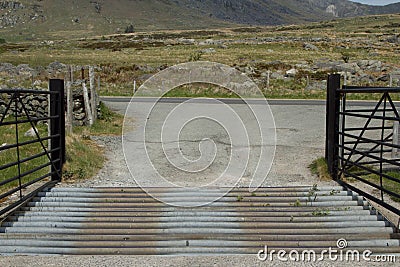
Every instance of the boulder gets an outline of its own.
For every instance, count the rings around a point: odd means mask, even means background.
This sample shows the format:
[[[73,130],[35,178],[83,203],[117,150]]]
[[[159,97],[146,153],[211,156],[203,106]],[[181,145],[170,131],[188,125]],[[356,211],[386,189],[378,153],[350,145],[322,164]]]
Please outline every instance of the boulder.
[[[356,73],[361,71],[361,70],[360,66],[356,63],[343,63],[336,66],[336,67],[338,71],[344,71],[349,72],[353,74],[357,74]]]
[[[298,71],[294,68],[291,69],[287,71],[286,72],[286,76],[289,77],[295,77],[297,75]]]
[[[304,49],[308,51],[319,51],[319,48],[316,46],[312,44],[308,43],[304,43],[303,46]]]
[[[276,79],[283,80],[285,78],[283,74],[279,72],[272,72],[270,78],[272,79]]]
[[[47,68],[48,71],[51,72],[55,71],[58,72],[66,71],[67,67],[68,66],[64,64],[59,62],[53,62],[49,64]]]
[[[199,52],[206,54],[216,53],[216,50],[213,48],[205,48],[207,49],[203,49]]]
[[[361,70],[366,70],[377,71],[375,72],[381,71],[383,65],[381,61],[375,60],[359,60],[357,63],[357,64]]]
[[[181,38],[179,39],[179,43],[187,45],[194,45],[195,43],[195,39],[191,39]]]

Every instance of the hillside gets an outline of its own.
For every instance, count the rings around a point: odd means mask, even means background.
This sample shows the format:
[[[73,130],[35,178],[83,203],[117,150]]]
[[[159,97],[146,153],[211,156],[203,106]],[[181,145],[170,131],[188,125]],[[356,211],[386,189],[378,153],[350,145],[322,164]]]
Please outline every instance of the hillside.
[[[196,60],[212,61],[230,65],[247,74],[264,90],[267,97],[276,97],[323,98],[328,73],[338,72],[347,75],[348,84],[357,85],[388,86],[391,74],[400,75],[398,56],[400,52],[400,14],[391,14],[339,19],[297,25],[240,27],[219,29],[150,31],[127,34],[102,35],[89,38],[29,41],[21,43],[8,42],[0,45],[0,88],[14,88],[19,86],[23,88],[47,88],[48,78],[65,78],[67,65],[75,65],[76,86],[80,86],[81,66],[95,65],[100,76],[101,84],[101,95],[132,95],[133,81],[139,86],[152,75],[169,66]],[[192,89],[184,88],[171,96],[190,96],[196,95],[212,97],[217,96],[226,97],[226,93],[208,88],[204,95],[194,87]]]
[[[36,39],[53,39],[123,33],[128,26],[132,25],[135,31],[148,31],[172,29],[196,29],[226,27],[242,25],[274,25],[295,24],[332,19],[336,17],[347,17],[400,12],[400,3],[382,7],[364,5],[344,0],[111,0],[34,0],[0,1],[0,34],[7,40],[18,41]]]

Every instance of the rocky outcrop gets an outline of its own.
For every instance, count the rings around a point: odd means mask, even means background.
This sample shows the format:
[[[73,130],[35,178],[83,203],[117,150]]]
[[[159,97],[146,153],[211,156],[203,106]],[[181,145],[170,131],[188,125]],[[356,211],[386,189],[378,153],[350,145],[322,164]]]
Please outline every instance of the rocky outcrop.
[[[25,6],[21,3],[16,1],[1,1],[0,4],[0,9],[6,9],[10,10],[23,9],[24,7]]]
[[[183,25],[188,28],[216,28],[234,24],[251,25],[287,25],[328,20],[338,17],[349,17],[382,14],[400,13],[400,3],[387,6],[369,6],[346,0],[287,0],[283,1],[251,0],[142,0],[126,0],[114,1],[94,0],[86,1],[56,0],[46,1],[34,0],[0,1],[0,27],[4,28],[15,27],[19,32],[31,27],[31,32],[39,35],[41,31],[35,31],[35,21],[45,22],[40,29],[50,31],[54,29],[54,24],[65,25],[65,30],[84,29],[88,27],[106,22],[111,26],[103,31],[95,34],[108,34],[119,32],[128,25],[142,25],[140,30],[147,29],[153,30],[170,28],[171,26],[165,25],[165,21],[176,21],[172,27],[182,27],[174,25]],[[155,10],[157,15],[152,18],[151,26],[144,26],[143,20],[147,21],[149,14],[154,14]],[[69,20],[74,22],[74,28],[70,28]],[[137,15],[138,10],[147,16]],[[121,21],[126,21],[127,25],[121,25]],[[59,12],[60,7],[68,7]],[[176,14],[186,14],[177,18]],[[86,17],[91,17],[90,21]]]
[[[46,17],[42,8],[40,4],[34,3],[24,4],[18,1],[0,1],[0,29],[3,28],[16,27],[27,23],[30,21],[37,21],[35,20],[45,21]]]
[[[334,17],[338,17],[339,15],[335,5],[329,5],[326,9],[326,13],[333,15]]]

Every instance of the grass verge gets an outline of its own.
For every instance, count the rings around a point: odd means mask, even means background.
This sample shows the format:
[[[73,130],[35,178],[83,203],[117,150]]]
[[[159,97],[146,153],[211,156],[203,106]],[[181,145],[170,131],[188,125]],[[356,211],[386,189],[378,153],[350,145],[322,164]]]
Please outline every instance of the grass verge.
[[[332,179],[328,171],[328,167],[325,158],[319,158],[315,160],[309,165],[309,166],[311,173],[318,176],[320,180],[325,181],[332,180]]]
[[[122,129],[124,116],[110,110],[107,106],[100,102],[100,115],[96,122],[90,127],[74,127],[74,133],[66,137],[67,157],[67,161],[64,167],[64,181],[69,182],[74,182],[78,180],[86,179],[91,177],[98,172],[98,170],[102,168],[106,159],[104,155],[104,150],[95,143],[89,136],[104,136],[108,135],[115,136],[122,135]]]
[[[72,134],[66,137],[66,145],[67,151],[66,155],[67,159],[66,163],[63,169],[63,177],[64,181],[69,182],[73,182],[84,179],[90,177],[103,167],[105,159],[103,149],[98,146],[95,142],[86,137],[82,135]]]

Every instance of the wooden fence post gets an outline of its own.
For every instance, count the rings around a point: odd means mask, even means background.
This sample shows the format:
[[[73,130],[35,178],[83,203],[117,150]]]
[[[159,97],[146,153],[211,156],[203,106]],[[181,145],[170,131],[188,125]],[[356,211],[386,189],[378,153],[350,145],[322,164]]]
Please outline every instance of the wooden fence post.
[[[66,112],[67,110],[66,117],[66,129],[67,133],[71,134],[73,131],[73,103],[72,84],[72,69],[70,65],[68,68],[68,72],[66,84],[66,93],[67,103],[67,107]]]
[[[85,110],[87,118],[90,127],[91,126],[93,125],[93,118],[91,109],[90,104],[89,96],[88,95],[88,91],[85,82],[82,83],[83,92],[84,102]]]
[[[94,68],[93,66],[89,66],[89,73],[90,91],[90,97],[91,109],[92,113],[93,123],[96,121],[97,117],[97,101],[95,83],[95,75]]]

